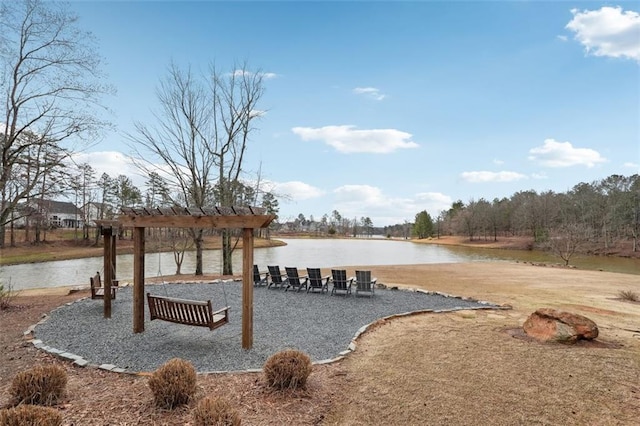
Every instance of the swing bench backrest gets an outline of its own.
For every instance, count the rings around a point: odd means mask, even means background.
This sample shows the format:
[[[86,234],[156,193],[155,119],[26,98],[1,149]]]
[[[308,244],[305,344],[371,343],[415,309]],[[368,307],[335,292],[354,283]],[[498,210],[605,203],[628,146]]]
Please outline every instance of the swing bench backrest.
[[[159,319],[170,322],[187,325],[208,327],[211,331],[229,322],[228,312],[229,306],[213,312],[211,301],[199,301],[166,297],[152,295],[147,292],[147,297],[150,313],[151,320]]]

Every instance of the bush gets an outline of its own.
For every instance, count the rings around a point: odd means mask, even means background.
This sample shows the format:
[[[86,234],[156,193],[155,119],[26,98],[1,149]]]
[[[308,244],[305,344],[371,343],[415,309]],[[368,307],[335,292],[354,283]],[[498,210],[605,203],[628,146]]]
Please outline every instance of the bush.
[[[241,425],[241,419],[239,414],[227,400],[220,398],[206,397],[198,403],[192,414],[194,423],[195,426],[237,426]]]
[[[4,310],[10,308],[13,300],[17,294],[13,289],[11,283],[6,286],[0,282],[0,310]]]
[[[168,361],[156,370],[150,378],[148,384],[153,394],[156,405],[163,408],[172,409],[180,405],[187,404],[196,392],[196,373],[195,369],[191,363],[187,361],[177,358]]]
[[[626,301],[631,301],[636,302],[640,301],[640,295],[637,293],[631,290],[623,290],[618,293],[619,298]]]
[[[305,386],[308,377],[312,370],[312,364],[309,356],[300,351],[294,350],[285,350],[272,355],[266,362],[263,369],[268,386],[279,389],[290,388],[300,388]]]
[[[9,391],[12,398],[13,405],[25,404],[46,405],[55,405],[62,397],[65,391],[67,380],[67,374],[64,368],[57,365],[45,365],[43,366],[35,366],[28,370],[19,373],[14,377]]]
[[[0,410],[0,426],[58,426],[62,425],[62,415],[56,410],[52,408],[32,405],[21,405],[17,407],[8,409]]]

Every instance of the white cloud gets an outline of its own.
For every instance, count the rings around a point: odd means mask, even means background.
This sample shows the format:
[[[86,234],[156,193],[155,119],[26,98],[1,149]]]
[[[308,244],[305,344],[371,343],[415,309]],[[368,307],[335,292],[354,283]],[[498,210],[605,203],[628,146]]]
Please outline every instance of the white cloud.
[[[324,191],[320,189],[299,181],[286,182],[272,183],[271,190],[277,194],[294,201],[306,200],[319,197],[324,195]]]
[[[631,162],[625,162],[623,165],[623,167],[637,170],[640,170],[640,164]]]
[[[503,165],[504,163],[504,161],[499,159],[494,159],[493,162],[494,164],[499,165]]]
[[[580,11],[576,9],[572,9],[573,18],[565,27],[574,32],[574,38],[584,46],[587,53],[597,56],[606,56],[618,58],[629,58],[640,62],[640,13],[633,11],[623,11],[621,7],[609,7],[605,6],[598,10],[588,10]]]
[[[416,194],[415,201],[416,207],[421,206],[425,206],[416,211],[418,212],[424,210],[426,210],[435,218],[438,212],[443,211],[450,209],[453,202],[452,198],[450,196],[437,192],[427,192]]]
[[[372,99],[379,101],[385,99],[386,95],[382,94],[378,88],[370,87],[357,87],[353,89],[353,93],[360,95],[363,95]]]
[[[111,178],[115,178],[120,175],[128,176],[131,179],[135,186],[142,190],[145,185],[145,177],[143,177],[131,158],[120,152],[112,151],[104,151],[100,152],[84,152],[73,154],[71,159],[77,164],[81,164],[86,163],[90,165],[95,172],[95,178],[98,180],[103,173],[108,174]]]
[[[520,180],[528,178],[526,176],[520,173],[509,171],[492,172],[490,171],[471,171],[461,173],[461,178],[467,182],[476,183],[499,182],[508,182]]]
[[[304,127],[296,127],[292,128],[292,132],[300,137],[303,141],[320,140],[342,153],[391,153],[398,149],[416,148],[420,146],[411,140],[412,134],[394,129],[374,129],[356,130],[356,127],[351,125],[343,125],[339,126],[326,126],[318,128]]]
[[[235,70],[229,74],[236,77],[249,76],[253,75],[254,73],[250,71],[241,69],[237,69]],[[263,72],[258,73],[265,79],[272,79],[278,77],[277,73]]]
[[[538,147],[533,148],[528,152],[531,154],[528,158],[533,161],[537,161],[544,166],[551,167],[568,167],[578,165],[584,165],[590,168],[595,166],[597,163],[601,163],[607,160],[596,151],[588,148],[574,148],[570,142],[559,142],[552,139],[546,139],[543,145]]]
[[[343,217],[352,218],[371,217],[375,227],[402,223],[406,220],[412,222],[418,212],[426,210],[435,218],[441,211],[449,209],[452,203],[451,197],[437,192],[428,192],[415,194],[413,198],[392,197],[382,192],[379,188],[367,185],[344,185],[334,190],[334,204],[332,209],[339,211]]]
[[[548,179],[548,176],[544,173],[532,173],[531,177],[534,179],[542,180],[543,179]]]
[[[557,37],[559,40],[564,41],[566,42],[568,39],[568,37],[563,35],[558,35]]]

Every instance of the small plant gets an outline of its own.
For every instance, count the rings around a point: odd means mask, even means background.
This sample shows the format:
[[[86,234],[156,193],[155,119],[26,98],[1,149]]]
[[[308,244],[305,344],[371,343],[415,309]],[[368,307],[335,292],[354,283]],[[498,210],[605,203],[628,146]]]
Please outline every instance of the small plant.
[[[0,283],[0,310],[5,310],[12,306],[12,302],[17,294],[13,289],[10,282],[5,288],[4,284]]]
[[[293,388],[301,388],[306,385],[306,381],[312,370],[312,364],[308,355],[298,350],[284,350],[271,356],[266,362],[263,369],[268,386],[278,389]]]
[[[226,399],[220,398],[206,397],[198,403],[192,414],[193,420],[195,426],[237,426],[241,425],[241,417],[237,411]]]
[[[17,407],[8,409],[0,410],[0,426],[58,426],[62,425],[62,415],[56,410],[52,408],[33,405],[21,405]]]
[[[621,290],[618,294],[619,298],[626,301],[631,301],[636,302],[640,301],[640,294],[637,293],[631,290]]]
[[[46,365],[42,366],[35,366],[28,370],[19,373],[14,377],[9,391],[12,398],[13,405],[16,406],[20,404],[50,405],[55,405],[62,397],[65,391],[67,382],[67,374],[64,368],[57,365]]]
[[[173,358],[158,368],[149,379],[148,384],[153,394],[156,405],[162,408],[172,409],[180,405],[187,404],[196,392],[196,370],[190,362],[177,358]]]

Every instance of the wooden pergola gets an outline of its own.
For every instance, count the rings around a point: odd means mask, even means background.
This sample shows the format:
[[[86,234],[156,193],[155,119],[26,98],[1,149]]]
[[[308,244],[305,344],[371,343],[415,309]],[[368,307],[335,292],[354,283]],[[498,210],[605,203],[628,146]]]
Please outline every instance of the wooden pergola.
[[[254,229],[266,227],[275,219],[275,215],[265,214],[266,209],[255,207],[230,207],[184,208],[173,207],[152,209],[140,208],[122,208],[122,212],[117,221],[117,226],[132,227],[134,244],[133,281],[133,333],[144,332],[145,292],[145,228],[151,227],[166,228],[234,228],[243,230],[243,261],[242,318],[242,348],[251,349],[253,342],[253,269]],[[105,268],[105,299],[105,317],[110,317],[111,306],[110,289],[115,267],[115,236],[112,229],[114,224],[101,223],[105,243],[104,248],[105,265],[112,261],[113,268]]]

